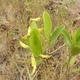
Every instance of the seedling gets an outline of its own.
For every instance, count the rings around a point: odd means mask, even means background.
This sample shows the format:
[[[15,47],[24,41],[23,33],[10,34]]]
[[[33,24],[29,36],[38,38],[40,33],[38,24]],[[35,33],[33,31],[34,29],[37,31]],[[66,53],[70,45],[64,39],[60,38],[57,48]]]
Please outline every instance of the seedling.
[[[33,75],[34,74],[37,67],[37,63],[40,57],[41,58],[50,58],[51,56],[52,55],[48,55],[45,53],[47,48],[48,48],[55,44],[56,41],[58,37],[64,29],[66,27],[63,25],[56,26],[58,27],[52,32],[52,22],[49,14],[45,11],[44,10],[43,17],[43,26],[45,27],[38,28],[37,23],[36,25],[36,21],[39,21],[40,19],[40,17],[35,19],[31,18],[30,21],[31,19],[30,23],[31,21],[29,28],[28,29],[28,33],[23,37],[22,38],[23,42],[21,41],[19,41],[21,46],[26,49],[29,49],[30,50],[32,54],[31,59],[33,70],[31,74]]]
[[[37,24],[35,23],[40,20],[40,17],[36,18],[37,19],[31,18],[30,21],[31,19],[30,23],[31,22],[29,27],[28,29],[28,33],[24,36],[22,38],[23,42],[21,41],[19,41],[20,44],[23,48],[28,49],[30,50],[32,54],[31,58],[31,62],[32,64],[33,70],[31,74],[33,75],[34,74],[37,67],[38,62],[40,62],[39,59],[40,58],[50,58],[51,56],[52,55],[48,55],[45,53],[47,48],[49,48],[53,45],[54,45],[56,41],[60,34],[61,35],[62,33],[63,38],[64,36],[65,42],[66,44],[69,49],[70,53],[69,67],[70,66],[71,68],[74,64],[76,55],[80,53],[80,29],[78,30],[73,34],[71,35],[73,36],[70,36],[67,30],[66,30],[64,25],[58,25],[57,28],[54,29],[54,31],[52,31],[52,22],[49,14],[45,11],[44,10],[43,17],[43,26],[45,27],[38,28]],[[78,70],[74,70],[76,71],[80,70],[80,69],[76,69]]]
[[[79,29],[74,33],[72,33],[72,36],[69,36],[69,33],[65,30],[62,31],[62,35],[64,36],[65,40],[70,52],[70,56],[69,65],[71,67],[74,65],[76,56],[77,55],[80,53],[80,29]],[[80,72],[80,69],[73,69],[73,72],[75,72],[79,70]]]

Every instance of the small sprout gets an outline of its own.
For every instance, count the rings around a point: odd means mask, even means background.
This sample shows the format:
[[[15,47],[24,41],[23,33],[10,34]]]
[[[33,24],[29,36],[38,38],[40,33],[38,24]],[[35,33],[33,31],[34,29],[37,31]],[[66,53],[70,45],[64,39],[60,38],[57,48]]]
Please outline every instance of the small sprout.
[[[40,58],[42,61],[42,58],[49,58],[52,56],[50,55],[44,54],[45,51],[46,53],[47,48],[48,48],[55,44],[56,42],[56,41],[60,35],[65,39],[66,45],[67,45],[69,50],[70,50],[70,56],[71,54],[69,61],[70,59],[69,64],[69,66],[72,67],[74,65],[75,61],[76,55],[80,53],[80,29],[76,32],[77,33],[72,35],[72,36],[69,35],[65,28],[65,25],[59,25],[53,32],[52,34],[52,22],[49,14],[45,11],[44,10],[43,17],[43,23],[44,27],[42,28],[38,28],[37,24],[36,22],[40,20],[40,17],[34,19],[34,18],[29,19],[33,22],[31,22],[29,27],[28,29],[28,33],[23,37],[22,38],[24,42],[24,43],[21,41],[19,41],[20,45],[24,48],[27,49],[25,48],[29,48],[32,53],[31,59],[31,63],[33,68],[31,75],[33,75],[35,73],[37,66],[38,61],[40,65],[41,60],[40,62]],[[80,72],[80,69],[79,70]]]
[[[23,37],[21,38],[23,39],[25,43],[24,43],[21,41],[19,41],[20,45],[24,48],[29,48],[31,51],[32,52],[31,61],[33,69],[31,75],[33,75],[35,73],[37,65],[37,62],[41,62],[39,60],[43,58],[50,58],[51,56],[52,55],[48,55],[44,54],[46,55],[43,54],[44,52],[48,46],[47,44],[46,41],[49,43],[54,44],[61,32],[63,31],[64,27],[65,26],[60,26],[54,31],[52,35],[51,36],[52,26],[52,22],[49,14],[45,11],[44,10],[43,17],[43,21],[44,27],[42,28],[37,28],[37,26],[36,22],[40,20],[40,16],[39,18],[32,19],[34,18],[29,19],[33,22],[30,23],[30,25],[28,29],[28,33]],[[44,46],[43,43],[44,41],[46,44]],[[44,32],[43,33],[43,34],[40,33]],[[45,39],[42,38],[45,37]],[[47,47],[45,46],[47,45]],[[42,41],[43,39],[43,42]],[[27,44],[29,45],[26,45]]]

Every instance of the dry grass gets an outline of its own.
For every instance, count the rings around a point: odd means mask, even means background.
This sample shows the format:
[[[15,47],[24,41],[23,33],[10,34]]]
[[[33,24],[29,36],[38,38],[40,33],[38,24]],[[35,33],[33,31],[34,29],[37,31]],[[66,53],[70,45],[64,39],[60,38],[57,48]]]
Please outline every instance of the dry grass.
[[[55,3],[55,7],[54,4],[50,4],[51,1],[54,1],[52,0],[50,0],[50,3],[48,0],[0,0],[0,34],[0,80],[80,80],[80,73],[73,73],[71,72],[72,68],[70,68],[67,66],[69,58],[69,53],[68,49],[65,48],[65,44],[64,46],[62,46],[64,43],[63,39],[61,38],[58,39],[58,43],[56,43],[56,45],[49,50],[48,51],[48,55],[50,52],[52,56],[51,58],[46,60],[44,59],[43,58],[43,63],[39,65],[37,69],[35,74],[32,77],[30,74],[32,70],[31,63],[30,64],[30,59],[31,53],[27,50],[22,49],[19,44],[18,41],[21,37],[27,33],[27,28],[29,25],[29,21],[30,17],[35,17],[42,16],[42,14],[45,9],[49,12],[51,13],[52,19],[54,24],[53,26],[53,28],[56,23],[61,23],[66,24],[67,27],[70,32],[73,31],[77,24],[78,26],[79,24],[79,22],[72,27],[72,24],[71,26],[69,25],[74,23],[72,21],[75,17],[74,13],[73,15],[70,19],[68,15],[66,18],[58,18],[56,14],[58,9],[61,7],[59,6],[58,6],[55,8],[56,5],[60,5],[58,4],[56,4],[57,0]],[[72,67],[75,68],[80,67],[80,56],[77,56],[76,62],[74,66]],[[59,48],[57,47],[62,47],[58,49],[60,50],[56,50],[57,49]],[[62,2],[59,4],[63,4]],[[55,50],[57,51],[54,52],[54,50]],[[70,15],[72,15],[71,12]],[[68,27],[69,26],[71,27]]]

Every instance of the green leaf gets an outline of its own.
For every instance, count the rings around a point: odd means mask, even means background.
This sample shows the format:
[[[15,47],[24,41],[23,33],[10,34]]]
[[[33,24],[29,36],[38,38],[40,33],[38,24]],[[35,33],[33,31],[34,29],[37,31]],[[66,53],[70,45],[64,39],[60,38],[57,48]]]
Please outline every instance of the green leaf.
[[[62,32],[65,27],[64,25],[62,25],[58,26],[58,27],[53,33],[51,37],[50,46],[54,45],[55,43],[55,42],[59,36],[61,32]]]
[[[64,29],[61,33],[63,36],[65,40],[67,46],[70,47],[71,45],[71,39],[67,31]]]
[[[71,56],[74,56],[80,53],[80,46],[76,45],[72,45],[71,50]]]
[[[30,27],[30,29],[35,28],[37,28],[37,26],[36,22],[32,21],[34,22],[31,22]]]
[[[43,17],[44,29],[45,36],[48,40],[50,38],[52,27],[52,22],[49,14],[45,11],[44,10]]]
[[[70,58],[69,65],[71,67],[74,65],[76,56],[73,56]]]
[[[79,28],[76,34],[76,42],[80,42],[80,28]]]
[[[76,32],[72,33],[71,39],[72,37],[71,41],[72,39],[72,45],[77,45],[76,38],[76,33],[74,33]]]
[[[39,32],[37,28],[33,28],[31,29],[30,38],[30,47],[33,53],[33,55],[37,57],[38,56],[43,53],[42,45],[41,40],[41,38],[39,37],[41,37]]]

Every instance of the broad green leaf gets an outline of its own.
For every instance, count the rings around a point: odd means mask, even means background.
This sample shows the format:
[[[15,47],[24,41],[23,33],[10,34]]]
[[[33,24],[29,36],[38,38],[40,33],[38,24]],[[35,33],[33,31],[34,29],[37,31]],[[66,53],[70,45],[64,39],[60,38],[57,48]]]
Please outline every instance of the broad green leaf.
[[[59,36],[61,32],[62,32],[65,27],[64,25],[60,25],[53,33],[51,37],[50,46],[51,44],[51,46],[55,44],[55,42]]]
[[[29,48],[30,47],[21,41],[18,42],[20,43],[21,47],[25,48]]]
[[[71,50],[71,56],[74,56],[80,53],[80,46],[76,45],[72,45]]]
[[[48,40],[50,38],[52,27],[52,22],[49,14],[45,11],[44,11],[43,15],[43,19],[44,29],[45,36]]]
[[[76,56],[72,56],[70,59],[69,66],[72,67],[74,65]]]
[[[34,56],[33,55],[32,53],[31,60],[31,61],[33,69],[31,75],[33,75],[35,73],[36,69],[36,61]]]
[[[34,56],[38,56],[43,53],[42,45],[40,37],[40,33],[39,33],[38,29],[34,28],[31,29],[30,38],[30,47],[32,51]]]
[[[67,31],[64,29],[61,33],[63,36],[65,40],[67,46],[70,47],[71,45],[71,39]]]
[[[75,72],[80,72],[80,68],[75,68],[77,69],[73,69],[72,72],[77,73]]]

